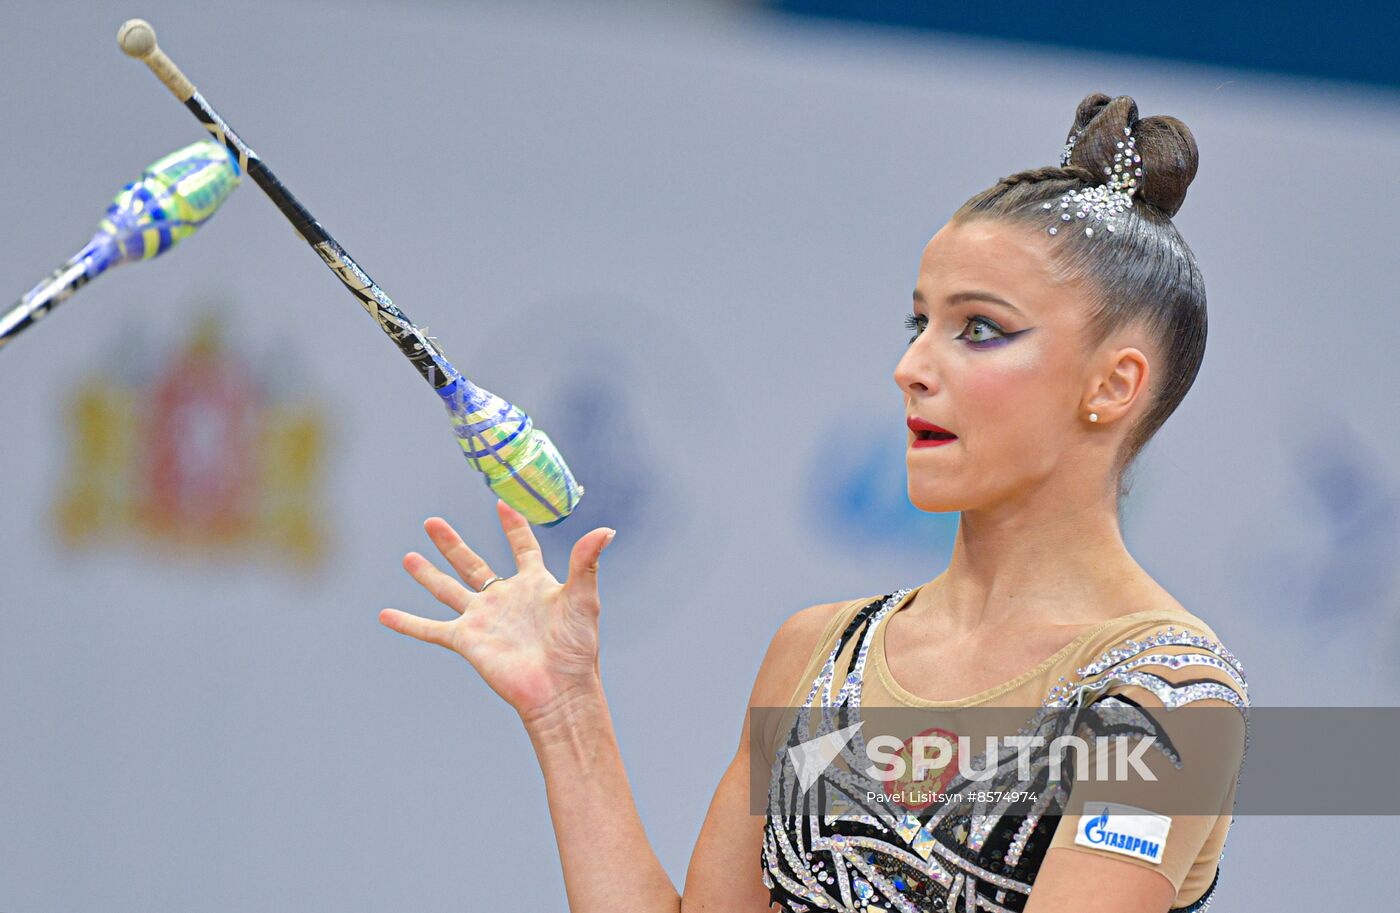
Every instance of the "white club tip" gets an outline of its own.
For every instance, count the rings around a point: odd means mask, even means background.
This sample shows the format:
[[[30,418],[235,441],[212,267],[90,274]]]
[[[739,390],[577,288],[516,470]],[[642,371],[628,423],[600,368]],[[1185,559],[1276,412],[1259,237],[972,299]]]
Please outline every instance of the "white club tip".
[[[124,53],[134,58],[143,59],[155,51],[157,46],[155,32],[149,23],[142,19],[130,19],[120,27],[117,39],[120,46]]]

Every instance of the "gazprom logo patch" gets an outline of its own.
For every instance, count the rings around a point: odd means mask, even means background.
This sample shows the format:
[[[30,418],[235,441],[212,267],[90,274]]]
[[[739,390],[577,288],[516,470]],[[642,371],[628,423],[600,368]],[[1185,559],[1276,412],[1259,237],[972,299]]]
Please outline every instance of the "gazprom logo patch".
[[[1171,818],[1133,807],[1114,803],[1097,803],[1093,806],[1100,809],[1099,815],[1091,816],[1087,807],[1084,815],[1080,817],[1075,839],[1076,844],[1118,853],[1160,865]]]

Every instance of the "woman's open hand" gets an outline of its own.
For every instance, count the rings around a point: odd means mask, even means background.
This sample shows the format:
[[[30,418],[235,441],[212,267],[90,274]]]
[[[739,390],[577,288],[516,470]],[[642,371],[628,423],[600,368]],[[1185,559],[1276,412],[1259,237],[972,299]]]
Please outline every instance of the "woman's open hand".
[[[579,538],[571,551],[568,579],[561,585],[546,568],[539,545],[525,517],[500,500],[496,510],[514,556],[517,573],[477,591],[496,574],[442,518],[430,518],[424,525],[429,537],[463,582],[445,573],[413,551],[404,556],[403,566],[429,593],[460,616],[450,621],[431,620],[393,609],[383,609],[378,619],[387,627],[420,640],[451,649],[470,661],[487,683],[529,723],[571,697],[579,690],[598,683],[598,620],[600,604],[597,586],[598,558],[616,531],[600,527]]]

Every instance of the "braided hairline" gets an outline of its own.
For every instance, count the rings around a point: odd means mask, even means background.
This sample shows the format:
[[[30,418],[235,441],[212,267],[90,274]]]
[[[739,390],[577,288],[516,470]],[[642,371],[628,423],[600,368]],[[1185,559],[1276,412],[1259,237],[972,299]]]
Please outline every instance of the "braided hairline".
[[[1069,166],[1051,166],[1026,170],[1003,178],[997,183],[1008,187],[1023,183],[1034,183],[1055,180],[1074,180],[1092,184],[1099,183],[1096,175],[1087,168],[1073,165]]]
[[[966,201],[954,214],[954,218],[966,216],[1010,216],[1013,210],[1020,210],[1023,216],[1028,213],[1030,204],[1039,204],[1052,195],[1057,195],[1074,185],[1089,186],[1099,183],[1099,176],[1081,165],[1050,166],[1025,170],[1002,178],[985,190]],[[1062,185],[1055,189],[1054,184]],[[1052,185],[1044,187],[1035,185]]]

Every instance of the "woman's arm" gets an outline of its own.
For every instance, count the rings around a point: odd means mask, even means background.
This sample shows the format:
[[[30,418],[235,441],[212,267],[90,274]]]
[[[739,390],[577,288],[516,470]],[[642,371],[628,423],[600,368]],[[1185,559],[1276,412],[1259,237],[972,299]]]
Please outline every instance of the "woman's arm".
[[[538,545],[524,517],[500,501],[497,509],[520,571],[478,593],[467,589],[414,552],[404,558],[405,569],[438,599],[460,614],[453,622],[433,621],[387,608],[380,620],[392,629],[453,650],[470,660],[490,686],[517,710],[527,730],[542,770],[570,907],[572,913],[679,913],[683,902],[648,841],[628,783],[598,671],[597,630],[597,560],[613,531],[597,529],[578,539],[571,554],[569,579],[561,585],[545,570]],[[750,814],[748,719],[746,715],[738,749],[715,794],[690,863],[683,910],[759,913],[770,908],[759,874],[763,818]],[[783,706],[824,625],[839,604],[809,608],[791,617],[772,640],[750,698],[750,706]],[[475,589],[495,575],[443,520],[433,519],[424,525],[434,543],[465,582]]]
[[[627,778],[601,684],[597,683],[565,700],[547,714],[525,723],[544,777],[544,781],[571,912],[634,911],[638,913],[675,913],[681,909],[680,897],[649,843]]]
[[[1165,913],[1170,907],[1176,893],[1170,881],[1160,874],[1115,859],[1094,856],[1059,847],[1048,850],[1036,876],[1024,913],[1072,913],[1101,910],[1116,913]]]
[[[682,898],[678,896],[648,842],[624,771],[600,684],[587,696],[560,706],[557,712],[527,726],[542,768],[572,912],[613,911],[708,913],[762,913],[769,910],[769,894],[759,878],[764,817],[750,813],[750,713],[753,707],[782,707],[789,699],[807,658],[838,603],[807,608],[785,621],[771,642],[753,686],[735,754],[716,788],[689,864]]]
[[[1197,890],[1210,883],[1211,871],[1203,871],[1204,859],[1218,863],[1219,846],[1205,849],[1222,816],[1229,818],[1245,744],[1245,718],[1235,706],[1223,700],[1200,698],[1168,711],[1159,695],[1137,684],[1111,685],[1109,693],[1127,698],[1159,722],[1183,764],[1180,768],[1168,762],[1165,753],[1153,750],[1143,756],[1153,778],[1139,782],[1104,782],[1087,779],[1071,787],[1068,811],[1076,811],[1076,800],[1082,802],[1083,812],[1062,816],[1034,882],[1024,913],[1048,913],[1102,909],[1122,913],[1160,913],[1198,901],[1200,896],[1177,896],[1190,881]],[[1150,859],[1081,843],[1082,828],[1096,820],[1088,817],[1100,802],[1116,802],[1168,817],[1163,842]],[[1182,686],[1208,678],[1225,686],[1231,679],[1211,666],[1190,665],[1174,669],[1154,665],[1152,673],[1169,685]],[[1167,654],[1172,647],[1162,645],[1155,654]]]

